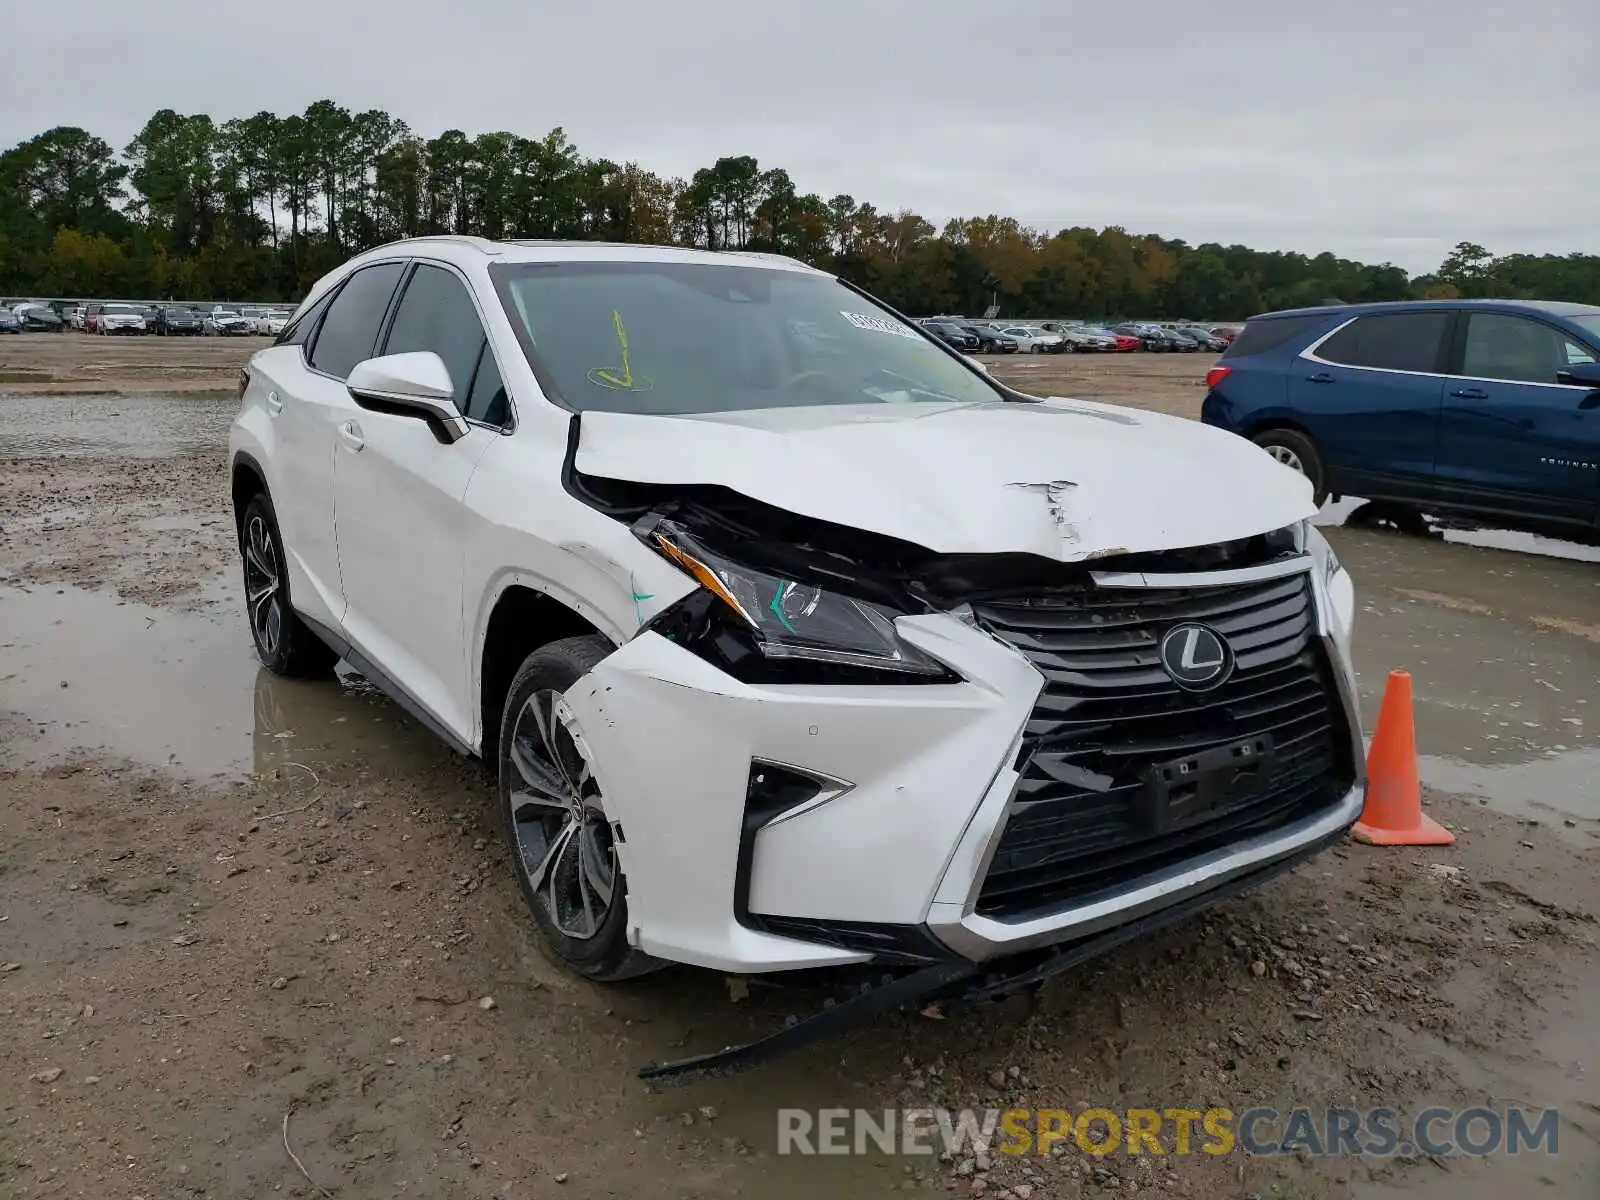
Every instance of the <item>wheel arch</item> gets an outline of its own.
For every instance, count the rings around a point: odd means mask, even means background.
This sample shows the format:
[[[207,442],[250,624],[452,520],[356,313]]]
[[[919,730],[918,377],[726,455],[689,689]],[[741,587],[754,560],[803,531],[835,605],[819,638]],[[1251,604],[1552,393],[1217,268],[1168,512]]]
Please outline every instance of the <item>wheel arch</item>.
[[[266,474],[257,460],[247,452],[239,451],[234,455],[231,471],[230,492],[236,527],[242,518],[243,510],[256,494],[271,494],[266,481]]]
[[[1328,498],[1337,500],[1342,497],[1339,475],[1328,459],[1321,442],[1305,424],[1291,416],[1278,413],[1266,413],[1239,428],[1239,434],[1253,442],[1263,434],[1276,430],[1293,432],[1306,439],[1315,453],[1321,473],[1321,488]]]
[[[505,700],[512,681],[527,656],[548,643],[574,636],[599,635],[615,646],[620,642],[614,631],[608,631],[569,602],[520,578],[509,579],[495,598],[482,627],[477,653],[478,695],[481,729],[479,741],[482,761],[493,770],[498,754],[498,739]]]
[[[1317,438],[1303,422],[1290,415],[1278,413],[1264,413],[1254,417],[1249,421],[1241,424],[1239,431],[1240,435],[1253,440],[1262,434],[1275,429],[1284,429],[1293,431],[1308,439],[1320,451],[1320,444]]]

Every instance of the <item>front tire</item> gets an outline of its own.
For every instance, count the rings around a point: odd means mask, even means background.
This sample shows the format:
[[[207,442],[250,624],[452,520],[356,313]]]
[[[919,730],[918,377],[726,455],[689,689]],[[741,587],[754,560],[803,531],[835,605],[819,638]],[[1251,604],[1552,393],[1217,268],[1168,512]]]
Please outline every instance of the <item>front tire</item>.
[[[247,617],[259,660],[275,674],[293,677],[322,676],[331,671],[339,657],[296,614],[291,603],[282,542],[271,501],[264,492],[250,499],[240,519],[239,534],[244,573]]]
[[[551,642],[527,656],[511,683],[502,714],[499,742],[498,793],[514,870],[531,913],[554,957],[577,974],[598,982],[620,981],[666,965],[627,944],[627,889],[615,834],[585,750],[562,719],[560,698],[614,649],[604,637],[588,635]]]
[[[1324,468],[1315,445],[1309,437],[1297,430],[1288,428],[1274,428],[1255,435],[1252,440],[1271,455],[1276,461],[1305,476],[1312,483],[1314,503],[1320,508],[1328,498]]]

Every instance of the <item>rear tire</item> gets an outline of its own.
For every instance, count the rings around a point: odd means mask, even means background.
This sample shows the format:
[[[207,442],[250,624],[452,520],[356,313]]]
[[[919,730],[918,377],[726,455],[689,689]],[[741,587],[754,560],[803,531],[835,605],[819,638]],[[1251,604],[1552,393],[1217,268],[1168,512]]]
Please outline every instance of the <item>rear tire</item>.
[[[582,748],[559,717],[559,699],[614,649],[603,636],[588,635],[551,642],[528,655],[512,680],[501,716],[497,789],[513,869],[535,922],[554,958],[579,975],[598,982],[614,982],[647,973],[667,965],[628,944],[627,888],[613,827],[604,810],[604,798]]]
[[[1266,430],[1254,436],[1252,440],[1271,455],[1275,460],[1305,476],[1312,483],[1314,503],[1320,508],[1328,498],[1324,468],[1315,445],[1308,436],[1294,429],[1280,427]]]
[[[292,607],[282,542],[271,501],[265,493],[259,493],[248,502],[240,518],[239,535],[245,582],[247,619],[258,656],[263,665],[276,674],[291,677],[311,677],[329,674],[338,660],[338,654],[328,646],[301,620]]]

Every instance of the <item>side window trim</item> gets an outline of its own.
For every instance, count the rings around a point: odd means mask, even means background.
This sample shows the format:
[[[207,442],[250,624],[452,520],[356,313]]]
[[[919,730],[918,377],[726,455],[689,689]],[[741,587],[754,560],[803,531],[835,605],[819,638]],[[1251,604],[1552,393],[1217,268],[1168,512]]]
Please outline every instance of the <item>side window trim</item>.
[[[1468,335],[1471,314],[1478,312],[1528,321],[1550,331],[1566,341],[1575,343],[1595,354],[1600,362],[1600,352],[1567,331],[1531,313],[1493,309],[1471,310],[1457,310],[1458,332],[1455,337],[1452,356],[1450,362],[1451,371],[1448,377],[1481,382],[1487,382],[1518,386],[1530,386],[1589,392],[1594,390],[1586,385],[1524,380],[1511,380],[1492,376],[1472,375],[1464,373],[1466,340]]]
[[[398,309],[416,273],[418,264],[417,260],[413,259],[406,262],[396,286],[390,297],[388,305],[380,320],[374,345],[375,356],[382,356],[388,353],[387,347]]]
[[[1343,369],[1434,378],[1450,378],[1449,372],[1438,368],[1451,365],[1453,359],[1447,357],[1452,346],[1455,315],[1452,309],[1447,314],[1449,319],[1441,341],[1440,357],[1445,357],[1443,364],[1436,357],[1434,371],[1422,371],[1337,362],[1320,357],[1316,352],[1328,341],[1355,322],[1368,317],[1384,315],[1380,313],[1359,313],[1353,315],[1316,339],[1298,353],[1297,357],[1321,365]],[[1424,310],[1412,309],[1407,313],[1423,313],[1436,310]]]
[[[442,260],[424,257],[413,259],[413,266],[425,264],[443,269],[456,277],[462,284],[478,318],[484,337],[485,350],[493,357],[504,387],[505,374],[502,361],[495,352],[493,342],[488,332],[488,323],[484,307],[471,283],[455,264]],[[469,423],[498,433],[511,434],[518,426],[515,400],[509,387],[505,387],[508,420],[502,425],[466,418]],[[481,353],[466,392],[470,403],[472,388],[482,367]],[[392,310],[386,317],[381,345],[386,345],[394,314]],[[394,304],[396,308],[404,290],[404,286],[397,289]],[[403,278],[402,285],[409,284],[412,271]]]

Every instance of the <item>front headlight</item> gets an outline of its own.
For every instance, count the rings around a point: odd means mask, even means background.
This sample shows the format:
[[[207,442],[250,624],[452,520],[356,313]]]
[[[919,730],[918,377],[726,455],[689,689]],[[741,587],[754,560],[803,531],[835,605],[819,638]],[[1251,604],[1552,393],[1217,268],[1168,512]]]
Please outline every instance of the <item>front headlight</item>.
[[[1329,607],[1328,619],[1341,652],[1348,664],[1350,657],[1355,608],[1354,584],[1331,545],[1319,530],[1307,520],[1298,527],[1297,542],[1300,548],[1311,556]]]
[[[1297,540],[1301,549],[1312,556],[1323,583],[1328,584],[1344,569],[1331,545],[1317,527],[1308,520],[1301,523],[1298,530]]]
[[[949,668],[901,639],[894,628],[895,610],[733,562],[709,549],[676,522],[663,521],[640,533],[649,545],[691,575],[736,618],[761,658],[770,663],[810,664],[903,676],[908,683],[954,680]]]

